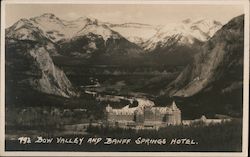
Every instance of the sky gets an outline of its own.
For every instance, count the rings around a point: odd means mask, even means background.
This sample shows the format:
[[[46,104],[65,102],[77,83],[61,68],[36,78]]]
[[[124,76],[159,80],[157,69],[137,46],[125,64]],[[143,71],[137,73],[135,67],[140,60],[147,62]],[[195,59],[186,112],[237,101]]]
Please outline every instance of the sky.
[[[204,5],[198,4],[194,5],[186,4],[133,4],[6,4],[5,12],[6,16],[6,27],[10,26],[20,19],[23,18],[29,18],[39,16],[45,13],[52,13],[61,19],[68,20],[72,20],[76,19],[80,17],[89,17],[98,19],[104,22],[117,23],[135,22],[156,25],[166,25],[169,23],[177,22],[188,18],[193,19],[201,19],[205,18],[210,19],[217,20],[223,23],[227,22],[232,18],[241,14],[245,11],[242,5]]]

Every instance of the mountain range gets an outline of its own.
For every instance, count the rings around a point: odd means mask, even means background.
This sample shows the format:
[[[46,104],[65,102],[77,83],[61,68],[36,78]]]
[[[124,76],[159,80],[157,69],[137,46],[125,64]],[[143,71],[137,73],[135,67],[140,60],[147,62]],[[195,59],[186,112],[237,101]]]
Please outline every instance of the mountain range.
[[[13,37],[19,40],[43,40],[56,49],[51,56],[57,56],[61,55],[64,56],[82,58],[98,58],[96,62],[101,62],[105,60],[112,64],[127,64],[129,60],[135,60],[140,59],[139,63],[145,63],[145,64],[158,62],[161,64],[181,64],[185,65],[189,63],[202,44],[210,38],[222,25],[220,22],[213,20],[205,19],[193,20],[187,19],[177,23],[173,23],[165,26],[136,23],[110,24],[110,23],[101,21],[94,18],[84,17],[69,21],[63,20],[50,13],[46,13],[42,15],[28,19],[22,19],[18,21],[12,26],[6,29],[6,37],[11,38]],[[38,36],[32,35],[35,31]],[[186,56],[181,58],[180,56]]]
[[[207,88],[212,88],[214,82],[219,82],[220,80],[224,80],[223,82],[224,86],[220,83],[223,92],[227,92],[235,88],[238,88],[242,86],[243,69],[244,35],[244,16],[240,16],[233,19],[227,24],[220,29],[215,35],[204,44],[202,48],[200,53],[195,57],[194,62],[186,67],[176,80],[171,83],[168,87],[175,86],[176,91],[171,90],[170,95],[177,96],[183,96],[188,97],[193,95]],[[234,79],[238,78],[238,80]]]
[[[209,19],[203,19],[195,20],[187,19],[177,23],[172,23],[162,27],[149,39],[143,43],[142,47],[146,50],[148,51],[152,51],[157,48],[158,50],[159,48],[163,49],[167,47],[171,46],[174,44],[187,45],[189,46],[197,42],[204,42],[214,35],[215,32],[222,27],[221,23],[217,21]]]
[[[145,52],[152,51],[152,52],[161,45],[169,46],[173,44],[173,42],[186,42],[180,38],[181,35],[183,39],[189,38],[188,43],[185,44],[192,44],[191,40],[198,40],[202,42],[208,38],[220,27],[220,23],[215,21],[211,22],[207,22],[207,20],[200,20],[197,22],[184,21],[180,24],[177,31],[177,27],[172,27],[171,29],[167,29],[169,27],[158,26],[154,26],[146,24],[135,23],[113,24],[107,22],[103,22],[93,18],[83,17],[70,21],[63,20],[50,13],[46,13],[40,16],[27,19],[21,19],[10,27],[6,29],[7,57],[8,60],[8,47],[14,47],[24,43],[30,46],[22,47],[23,51],[28,52],[35,51],[30,49],[32,45],[30,42],[36,43],[36,50],[43,51],[49,59],[40,59],[46,62],[50,62],[47,64],[54,66],[50,57],[55,56],[64,56],[86,58],[90,58],[94,57],[103,58],[98,60],[107,60],[111,62],[110,58],[114,58],[116,59],[115,63],[121,63],[122,59],[126,63],[128,59],[141,57]],[[173,58],[179,59],[177,52],[177,56],[171,57],[167,56],[165,57],[173,60]],[[189,29],[189,33],[181,34],[180,33],[185,31]],[[161,54],[157,54],[157,58],[162,58]],[[153,58],[156,56],[152,57],[150,53],[148,58]],[[55,72],[60,69],[55,68]],[[32,56],[34,54],[30,53],[28,54]]]
[[[244,42],[244,15],[242,15],[232,19],[213,35],[202,47],[200,53],[197,54],[192,62],[181,72],[177,78],[170,83],[163,89],[162,94],[167,95],[171,97],[182,98],[186,104],[186,107],[190,107],[190,100],[191,102],[191,106],[195,104],[199,104],[199,110],[205,112],[209,110],[215,112],[219,112],[236,116],[242,111],[243,87]]]
[[[241,99],[236,101],[229,99],[231,102],[224,100],[228,97],[238,97],[243,85],[242,77],[243,73],[244,23],[244,15],[236,17],[224,25],[215,20],[204,19],[194,20],[188,19],[175,23],[169,24],[165,26],[134,23],[113,24],[108,22],[104,22],[93,18],[83,17],[74,20],[68,21],[60,19],[53,14],[47,13],[40,16],[27,19],[21,19],[7,29],[5,38],[6,44],[6,77],[10,86],[23,88],[27,87],[40,92],[69,98],[79,96],[79,94],[66,75],[63,69],[54,63],[54,58],[64,57],[68,60],[72,60],[77,59],[81,62],[88,61],[96,65],[105,63],[116,64],[131,64],[140,65],[144,63],[148,64],[152,63],[157,66],[166,65],[184,66],[185,67],[178,77],[166,86],[161,86],[161,94],[166,96],[189,99],[194,99],[198,101],[203,100],[207,97],[216,97],[220,96],[226,98],[220,101],[216,101],[227,105],[220,105],[220,110],[227,108],[228,113],[239,109]],[[219,104],[214,104],[213,108],[217,108]],[[79,66],[76,62],[75,67]]]
[[[90,38],[90,37],[102,39],[105,44],[109,40],[116,40],[120,39],[127,40],[129,44],[133,43],[147,51],[151,51],[158,47],[165,47],[173,42],[173,40],[182,44],[192,44],[196,41],[200,41],[203,42],[210,38],[222,25],[220,22],[214,20],[206,19],[199,19],[193,21],[189,19],[184,20],[178,23],[172,23],[165,26],[136,23],[110,24],[112,23],[105,22],[92,18],[85,17],[81,17],[75,20],[68,21],[60,19],[53,14],[49,13],[46,13],[40,16],[27,19],[22,19],[15,23],[16,27],[23,25],[29,26],[33,25],[34,27],[39,28],[42,32],[43,36],[49,39],[55,43],[59,43],[71,41],[72,42],[76,38],[83,37]],[[94,47],[90,41],[90,49]],[[23,32],[23,34],[28,33],[30,32]]]

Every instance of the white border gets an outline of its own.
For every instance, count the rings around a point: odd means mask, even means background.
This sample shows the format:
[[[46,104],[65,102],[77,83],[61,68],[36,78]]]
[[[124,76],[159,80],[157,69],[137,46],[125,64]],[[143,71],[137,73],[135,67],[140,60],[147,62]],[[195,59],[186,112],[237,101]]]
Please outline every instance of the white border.
[[[197,156],[202,157],[209,157],[213,156],[222,157],[244,157],[248,156],[248,131],[249,105],[248,107],[249,101],[249,43],[250,45],[249,36],[249,0],[212,0],[208,1],[204,0],[191,0],[193,1],[185,0],[159,0],[155,1],[151,0],[94,0],[54,0],[14,0],[3,0],[1,3],[1,58],[1,62],[0,96],[1,109],[0,112],[0,127],[1,131],[0,138],[0,156],[33,156],[37,155],[42,156],[169,156],[178,157],[176,156],[191,157]],[[5,152],[4,148],[5,146],[5,124],[5,93],[4,95],[5,89],[5,29],[5,4],[185,4],[224,5],[244,5],[245,16],[244,35],[245,36],[244,43],[244,77],[243,82],[244,86],[243,91],[243,121],[242,148],[242,152],[238,153],[231,152],[227,153],[223,152],[213,152],[209,153],[197,152],[119,152],[55,152],[39,152],[17,151]]]
[[[4,148],[5,146],[4,142],[5,134],[5,25],[4,27],[5,19],[5,7],[3,3],[1,1],[1,55],[0,61],[1,67],[0,65],[1,70],[0,77],[0,103],[1,107],[0,114],[0,133],[1,131],[0,138],[0,156],[3,155]]]

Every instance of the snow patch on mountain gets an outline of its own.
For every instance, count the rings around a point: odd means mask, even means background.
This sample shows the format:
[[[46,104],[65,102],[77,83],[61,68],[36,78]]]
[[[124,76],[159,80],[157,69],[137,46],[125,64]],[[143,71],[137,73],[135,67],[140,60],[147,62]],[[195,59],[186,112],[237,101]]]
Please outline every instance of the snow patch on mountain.
[[[217,21],[207,19],[197,20],[192,21],[191,19],[186,19],[181,22],[177,23],[171,23],[167,25],[160,28],[154,36],[147,41],[143,43],[143,48],[148,51],[152,51],[153,50],[157,47],[164,47],[169,41],[173,41],[174,37],[178,37],[178,41],[176,41],[180,44],[188,44],[186,45],[192,44],[197,40],[203,42],[208,40],[216,31],[222,27],[221,23]]]
[[[186,67],[174,81],[168,85],[167,89],[169,96],[189,97],[194,95],[206,89],[212,88],[216,89],[216,92],[220,91],[224,92],[239,88],[242,84],[242,73],[244,45],[244,16],[242,15],[234,18],[225,25],[214,34],[203,46],[200,53],[196,55],[192,63]]]
[[[108,38],[119,39],[120,37],[121,36],[117,33],[108,28],[106,25],[88,25],[81,30],[82,31],[77,32],[77,36],[82,36],[90,34],[90,33],[101,36],[106,42]]]
[[[154,35],[157,31],[158,27],[153,26],[151,25],[135,23],[126,23],[122,24],[107,24],[110,28],[119,33],[126,38],[131,42],[132,42],[140,46],[142,43],[146,41]]]
[[[33,41],[42,40],[46,38],[46,34],[43,33],[43,31],[33,25],[29,20],[25,19],[21,19],[12,26],[7,29],[6,30],[6,37],[10,38],[14,38],[20,40],[29,40]]]
[[[59,19],[59,18],[52,14],[48,13],[47,13],[40,16],[32,18],[28,21],[30,22],[37,27],[44,31],[49,38],[50,39],[55,42],[57,42],[61,40],[68,40],[77,36],[86,35],[90,34],[91,33],[102,36],[103,37],[105,41],[110,37],[114,38],[118,38],[118,35],[117,35],[109,28],[105,25],[104,25],[96,19],[92,18],[85,17],[81,17],[75,20],[69,21]]]

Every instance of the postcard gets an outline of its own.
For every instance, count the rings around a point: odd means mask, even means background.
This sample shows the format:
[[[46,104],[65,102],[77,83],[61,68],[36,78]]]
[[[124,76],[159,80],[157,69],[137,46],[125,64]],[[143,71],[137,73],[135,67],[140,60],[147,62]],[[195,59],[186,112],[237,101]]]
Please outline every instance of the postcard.
[[[6,0],[1,3],[1,123],[1,156],[177,156],[227,156],[246,157],[248,152],[249,58],[249,1],[245,0],[235,1],[172,1],[168,0],[160,1],[135,0],[131,1],[68,1],[64,0],[54,1],[28,0]]]

